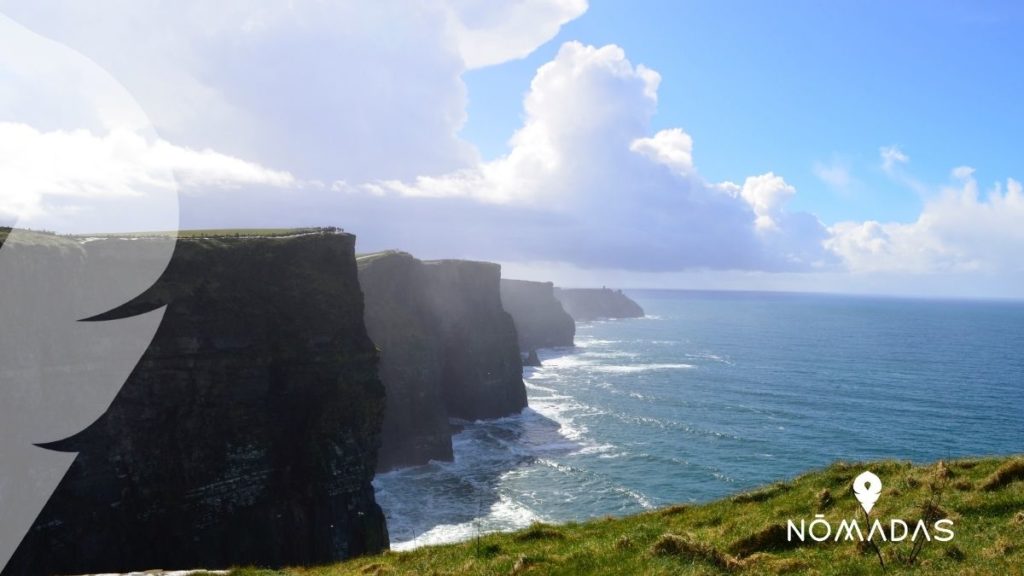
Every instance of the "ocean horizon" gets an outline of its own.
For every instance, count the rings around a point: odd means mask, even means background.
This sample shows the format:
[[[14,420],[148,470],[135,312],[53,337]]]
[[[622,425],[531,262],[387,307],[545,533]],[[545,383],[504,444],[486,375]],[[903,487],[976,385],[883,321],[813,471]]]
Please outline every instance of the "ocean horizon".
[[[894,459],[924,462],[957,457],[1021,452],[1024,429],[1024,302],[1010,300],[925,298],[812,293],[695,290],[625,290],[646,310],[646,317],[578,323],[575,347],[540,350],[543,367],[524,370],[530,406],[520,414],[492,421],[456,422],[463,429],[453,437],[455,459],[379,474],[374,482],[377,498],[387,517],[393,550],[469,539],[483,533],[518,529],[535,522],[575,522],[609,515],[622,516],[677,503],[705,502],[771,482],[783,480],[836,461]]]

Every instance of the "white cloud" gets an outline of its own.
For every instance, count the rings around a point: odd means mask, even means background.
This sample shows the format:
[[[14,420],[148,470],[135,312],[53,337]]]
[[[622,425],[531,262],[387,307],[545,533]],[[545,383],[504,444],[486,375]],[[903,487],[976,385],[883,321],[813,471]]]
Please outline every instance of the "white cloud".
[[[771,172],[758,176],[747,177],[740,191],[740,195],[752,208],[757,217],[755,221],[756,227],[760,230],[776,230],[779,226],[779,217],[785,203],[796,194],[796,189],[785,182],[783,178]]]
[[[291,175],[207,149],[197,150],[171,144],[156,136],[144,111],[121,84],[91,60],[65,46],[42,37],[0,15],[0,137],[0,222],[63,232],[145,230],[175,230],[178,226],[177,191],[196,187],[215,188],[257,185],[283,187],[296,184]]]
[[[830,229],[832,236],[827,245],[843,258],[850,271],[857,272],[892,272],[922,274],[953,273],[1019,273],[1024,269],[1019,256],[1024,247],[1024,195],[1019,181],[1008,179],[1005,189],[999,184],[992,187],[985,198],[980,197],[978,186],[971,168],[961,167],[953,171],[955,185],[946,186],[927,202],[917,220],[911,223],[839,222]]]
[[[0,1],[1,8],[32,29],[69,44],[114,73],[123,85],[52,56],[37,36],[30,51],[25,30],[0,16],[0,111],[9,159],[0,166],[8,179],[37,179],[3,199],[8,213],[58,215],[66,223],[86,225],[85,212],[99,208],[77,202],[171,182],[192,191],[182,205],[186,226],[340,224],[359,234],[362,249],[398,246],[427,255],[556,262],[582,269],[677,270],[834,270],[837,257],[853,272],[939,274],[1019,269],[1015,258],[1024,244],[1015,224],[1021,220],[1020,184],[1012,179],[981,197],[971,168],[954,168],[951,185],[938,193],[906,173],[911,158],[896,145],[879,149],[881,167],[891,178],[917,190],[927,202],[916,222],[839,222],[826,230],[813,215],[786,209],[797,190],[774,172],[748,177],[742,184],[705,182],[694,162],[694,140],[681,128],[650,129],[658,104],[659,73],[628,61],[621,47],[565,43],[554,59],[539,68],[524,99],[524,123],[511,137],[509,154],[486,163],[457,134],[466,116],[465,70],[523,57],[587,9],[582,0],[508,0],[494,4],[452,0],[323,3],[311,0],[282,3],[108,0],[87,5],[67,0]],[[815,175],[839,190],[854,182],[846,163],[815,164]],[[32,162],[14,160],[25,150],[49,150]],[[48,173],[39,158],[60,158],[61,167]],[[245,202],[219,189],[245,186]]]
[[[468,69],[475,69],[525,57],[535,49],[555,36],[562,25],[581,16],[588,8],[586,0],[523,0],[500,2],[489,0],[447,0],[451,16],[450,24],[455,32],[459,50]]]
[[[556,33],[561,25],[586,11],[582,0],[503,0],[495,3],[460,0],[291,1],[111,0],[83,3],[74,0],[0,1],[0,9],[29,28],[75,48],[111,72],[141,104],[163,139],[195,149],[210,149],[296,174],[304,179],[363,181],[372,179],[409,178],[472,166],[478,161],[475,147],[456,136],[465,121],[466,89],[460,75],[467,69],[525,56]]]
[[[701,179],[693,163],[693,139],[681,129],[667,129],[650,136],[650,121],[656,110],[659,74],[641,65],[633,65],[618,46],[593,47],[570,41],[562,46],[554,60],[540,67],[524,100],[525,123],[511,138],[511,151],[504,157],[443,175],[375,182],[391,194],[394,205],[403,198],[460,199],[463,212],[469,202],[506,207],[509,217],[485,228],[490,236],[504,240],[466,242],[472,246],[501,246],[494,258],[559,258],[583,267],[611,266],[637,270],[675,270],[691,267],[727,269],[793,269],[819,265],[827,256],[822,247],[825,230],[812,216],[786,213],[785,206],[796,190],[774,173],[749,178],[742,187],[730,183],[712,184]],[[545,218],[559,222],[535,233],[547,241],[526,242],[517,239],[532,234]],[[441,234],[473,236],[467,229],[431,231],[431,238]]]
[[[28,125],[0,122],[0,212],[8,222],[16,219],[20,227],[57,230],[65,232],[166,229],[170,218],[177,219],[176,196],[178,189],[226,187],[253,185],[284,187],[296,184],[291,174],[266,169],[255,164],[208,150],[198,151],[172,145],[162,140],[149,140],[131,130],[117,129],[101,136],[86,130],[41,132]],[[109,211],[115,205],[119,206],[116,212]],[[118,221],[127,214],[127,221]]]
[[[693,173],[694,165],[692,156],[693,142],[692,137],[678,128],[659,131],[653,138],[639,138],[630,143],[630,149],[646,156],[650,159],[670,167],[681,175]]]
[[[852,179],[849,166],[845,163],[840,161],[834,161],[829,163],[816,162],[813,166],[813,172],[820,180],[832,188],[838,190],[845,190],[850,186]]]
[[[897,145],[883,146],[879,151],[882,162],[882,167],[885,172],[890,173],[894,171],[899,166],[904,165],[909,163],[910,159]]]

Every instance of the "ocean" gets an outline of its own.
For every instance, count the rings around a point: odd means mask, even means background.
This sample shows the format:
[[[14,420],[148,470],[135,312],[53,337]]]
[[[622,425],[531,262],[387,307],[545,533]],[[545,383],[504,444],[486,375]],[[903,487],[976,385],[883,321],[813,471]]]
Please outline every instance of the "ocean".
[[[467,423],[454,440],[455,460],[380,474],[374,481],[377,498],[387,517],[393,550],[461,540],[483,533],[524,527],[535,521],[562,522],[633,513],[675,503],[708,501],[839,461],[891,458],[921,462],[965,456],[1024,452],[1024,302],[954,301],[775,293],[691,291],[627,291],[647,312],[646,318],[580,323],[574,348],[541,350],[542,367],[524,371],[530,406],[520,415],[493,421]]]

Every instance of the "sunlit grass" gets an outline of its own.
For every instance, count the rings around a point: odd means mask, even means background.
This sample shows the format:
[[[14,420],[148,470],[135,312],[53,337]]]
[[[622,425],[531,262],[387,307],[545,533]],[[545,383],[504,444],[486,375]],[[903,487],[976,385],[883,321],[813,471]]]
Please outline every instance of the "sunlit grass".
[[[376,574],[415,575],[603,574],[684,575],[735,573],[746,574],[805,573],[831,575],[882,574],[874,549],[853,542],[793,543],[786,541],[785,520],[813,519],[815,514],[823,514],[836,527],[843,519],[863,518],[863,513],[850,488],[853,478],[867,468],[879,475],[886,486],[871,515],[879,519],[899,518],[914,522],[923,515],[931,494],[938,494],[938,509],[954,521],[955,539],[951,542],[929,541],[911,566],[907,564],[911,543],[879,543],[888,574],[1021,574],[1024,563],[1024,482],[1017,474],[1018,458],[982,458],[916,466],[898,460],[857,464],[839,463],[785,482],[702,505],[679,505],[633,516],[559,525],[538,524],[517,532],[485,535],[467,542],[364,557],[329,566],[276,571],[247,568],[233,570],[234,576],[323,576]],[[997,477],[1002,485],[985,490]]]

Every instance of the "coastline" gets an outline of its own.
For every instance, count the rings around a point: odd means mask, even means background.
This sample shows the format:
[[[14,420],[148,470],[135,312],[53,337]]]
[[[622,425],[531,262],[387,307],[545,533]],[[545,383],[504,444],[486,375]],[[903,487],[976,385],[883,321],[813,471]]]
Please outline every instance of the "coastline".
[[[978,457],[919,465],[893,460],[856,463],[841,462],[782,481],[705,503],[675,505],[621,518],[606,517],[578,523],[534,524],[519,531],[484,535],[467,541],[363,557],[321,568],[315,571],[235,569],[231,576],[386,574],[458,573],[470,574],[529,573],[548,574],[705,574],[710,572],[847,574],[880,572],[874,551],[854,541],[789,543],[780,537],[777,526],[785,526],[788,518],[813,519],[819,514],[834,526],[859,514],[860,507],[849,487],[855,475],[865,469],[877,472],[887,484],[871,516],[879,518],[903,518],[911,524],[928,512],[923,507],[939,483],[942,498],[934,504],[938,515],[954,522],[955,536],[949,543],[934,539],[925,544],[912,563],[908,563],[910,541],[877,541],[889,573],[940,573],[1013,574],[1024,559],[1024,550],[1018,545],[1024,529],[1024,454],[995,457]]]

